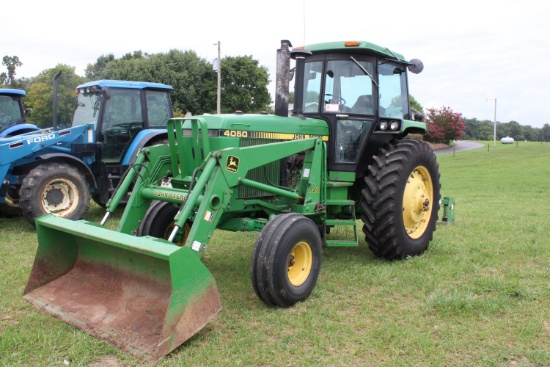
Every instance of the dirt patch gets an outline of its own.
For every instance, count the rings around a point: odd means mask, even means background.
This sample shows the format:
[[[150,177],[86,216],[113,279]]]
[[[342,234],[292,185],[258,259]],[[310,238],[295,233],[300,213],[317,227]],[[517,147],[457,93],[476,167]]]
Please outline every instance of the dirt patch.
[[[530,361],[525,357],[523,357],[519,360],[513,360],[509,361],[506,365],[506,367],[535,367],[536,365]]]
[[[101,358],[96,362],[88,366],[89,367],[123,367],[117,360],[116,356],[106,356]]]
[[[0,324],[4,325],[5,326],[13,326],[18,325],[18,321],[14,316],[7,314],[4,314],[0,315]]]
[[[448,148],[450,147],[449,145],[441,143],[427,143],[431,146],[432,150],[436,150]]]

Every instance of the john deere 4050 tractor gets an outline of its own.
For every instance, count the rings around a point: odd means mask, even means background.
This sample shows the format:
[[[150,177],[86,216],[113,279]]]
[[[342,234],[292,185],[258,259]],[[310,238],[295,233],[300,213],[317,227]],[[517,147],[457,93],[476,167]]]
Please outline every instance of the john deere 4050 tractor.
[[[24,298],[36,306],[75,326],[145,358],[158,359],[173,350],[207,324],[221,308],[216,281],[199,259],[208,246],[217,246],[209,240],[215,230],[260,232],[257,241],[251,248],[251,281],[257,296],[268,305],[286,307],[307,299],[314,289],[320,271],[322,246],[358,246],[358,225],[361,221],[366,242],[375,255],[392,260],[420,254],[426,250],[436,226],[440,196],[438,164],[430,147],[421,141],[405,138],[408,134],[425,132],[425,124],[416,120],[409,103],[407,70],[416,73],[422,71],[422,63],[368,42],[337,42],[311,45],[291,50],[290,42],[284,40],[277,55],[278,74],[275,115],[243,114],[207,115],[167,120],[169,144],[143,148],[118,189],[107,205],[107,213],[100,225],[45,215],[36,220],[39,246]],[[133,190],[116,231],[102,227],[132,184]],[[295,86],[294,106],[289,117],[288,93],[291,75]],[[353,233],[345,238],[337,238],[337,233]],[[292,57],[296,68],[290,69]],[[349,230],[337,231],[338,226]]]

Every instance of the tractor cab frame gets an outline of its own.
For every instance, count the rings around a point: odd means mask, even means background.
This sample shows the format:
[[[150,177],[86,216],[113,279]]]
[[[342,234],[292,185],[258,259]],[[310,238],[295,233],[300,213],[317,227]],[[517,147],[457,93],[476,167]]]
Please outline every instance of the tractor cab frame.
[[[364,42],[347,42],[344,47],[332,47],[328,53],[325,48],[316,50],[315,44],[307,47],[311,54],[305,53],[300,48],[292,52],[297,62],[296,94],[304,97],[295,104],[294,114],[326,120],[330,133],[328,166],[330,171],[354,172],[361,176],[366,167],[364,157],[371,156],[385,143],[423,127],[412,119],[408,90],[407,66],[417,64],[405,61],[402,56],[387,50],[378,50],[369,45],[363,45]],[[299,73],[303,73],[303,82],[300,78]]]

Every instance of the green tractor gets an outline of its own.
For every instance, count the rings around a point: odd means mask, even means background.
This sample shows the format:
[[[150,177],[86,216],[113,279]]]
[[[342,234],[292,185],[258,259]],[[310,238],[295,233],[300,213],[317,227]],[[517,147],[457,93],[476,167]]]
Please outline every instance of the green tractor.
[[[436,226],[440,197],[438,164],[430,147],[423,142],[405,138],[409,133],[424,133],[426,128],[421,115],[412,112],[409,102],[407,71],[420,72],[423,64],[368,42],[333,42],[292,49],[289,41],[282,41],[277,57],[276,107],[274,115],[252,114],[205,115],[167,121],[169,144],[144,148],[107,205],[107,213],[100,224],[64,219],[49,214],[36,219],[39,246],[24,298],[37,307],[91,334],[143,358],[156,360],[169,353],[205,326],[221,310],[220,299],[215,280],[200,259],[216,230],[260,232],[251,254],[251,281],[257,296],[268,306],[289,307],[308,298],[317,283],[323,246],[359,246],[358,223],[360,218],[366,242],[375,255],[391,260],[418,255],[426,251]],[[104,225],[132,184],[133,189],[116,231],[106,229]],[[290,80],[294,78],[295,98],[291,117],[288,102]],[[291,59],[295,59],[295,68],[290,69]],[[348,234],[340,239],[337,233]]]

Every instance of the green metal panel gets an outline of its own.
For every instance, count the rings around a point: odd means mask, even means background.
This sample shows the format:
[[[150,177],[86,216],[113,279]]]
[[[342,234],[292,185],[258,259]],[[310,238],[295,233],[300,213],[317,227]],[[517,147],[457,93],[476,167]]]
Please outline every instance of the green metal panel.
[[[355,182],[356,176],[355,177],[355,172],[332,171],[331,170],[328,174],[328,179],[332,181],[354,182]]]
[[[402,125],[401,131],[404,132],[410,129],[411,129],[418,132],[418,131],[422,131],[424,134],[427,130],[426,123],[422,122],[415,121],[409,120],[403,120]]]
[[[217,134],[222,137],[246,137],[250,138],[257,137],[252,135],[242,136],[237,136],[238,132],[265,132],[283,134],[286,136],[272,136],[273,139],[291,140],[302,138],[299,136],[293,137],[289,134],[309,134],[319,136],[328,136],[328,126],[325,121],[310,118],[304,119],[296,117],[284,117],[272,115],[250,114],[227,114],[225,115],[204,115],[200,117],[208,126],[210,137],[213,137],[213,134]],[[187,118],[183,125],[183,129],[191,129],[191,123]]]

